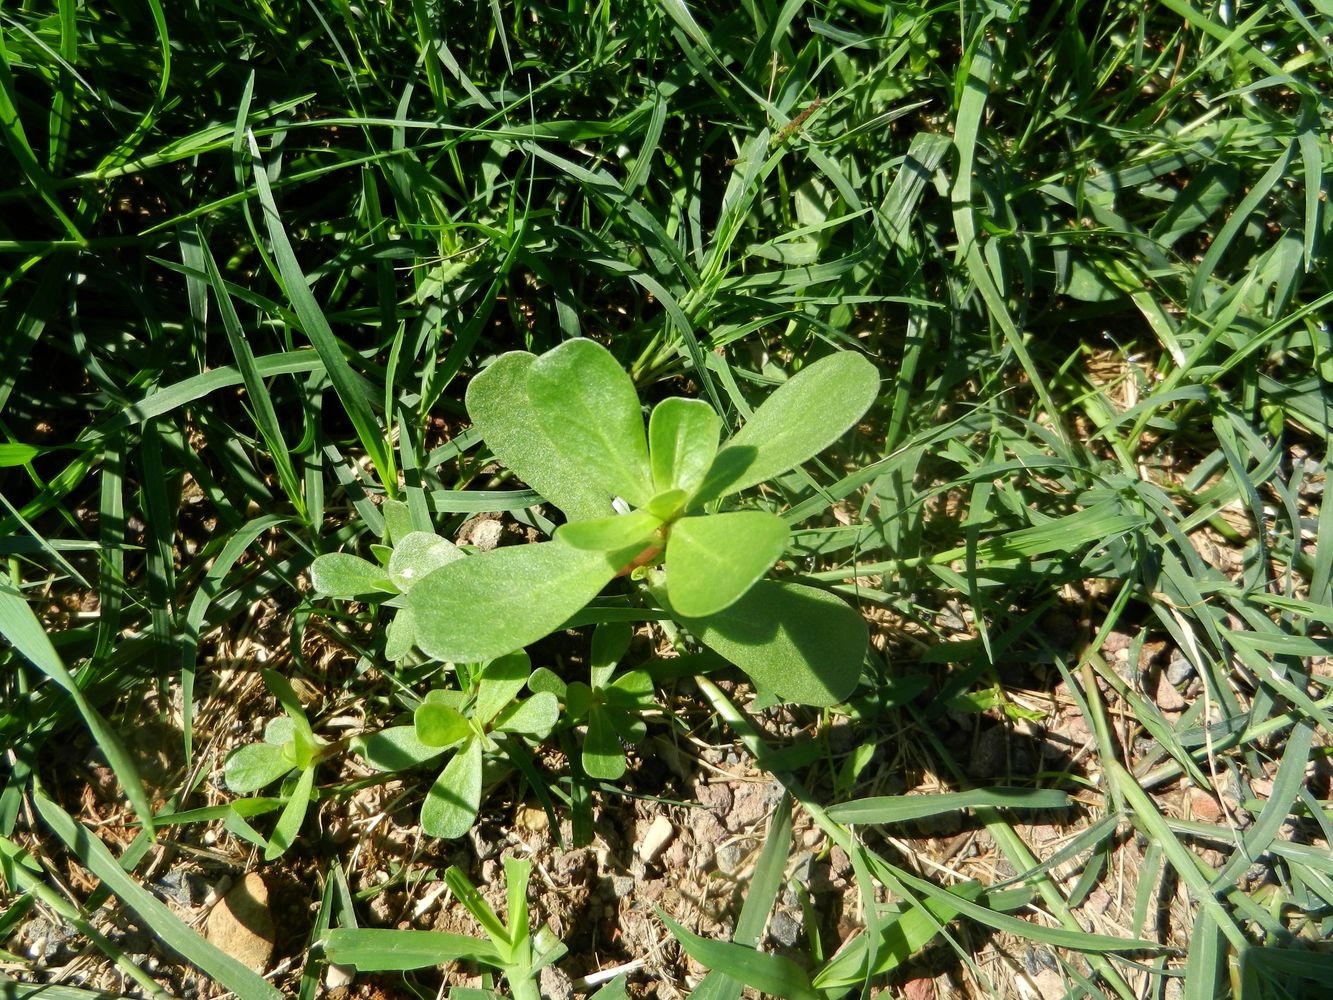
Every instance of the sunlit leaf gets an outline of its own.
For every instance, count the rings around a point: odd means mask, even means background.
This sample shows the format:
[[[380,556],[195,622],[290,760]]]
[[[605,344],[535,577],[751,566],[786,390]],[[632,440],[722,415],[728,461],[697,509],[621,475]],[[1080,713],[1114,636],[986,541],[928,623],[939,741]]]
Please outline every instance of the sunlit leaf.
[[[534,360],[528,373],[527,394],[537,418],[545,428],[553,448],[571,468],[580,470],[582,475],[638,508],[644,506],[653,494],[642,410],[633,382],[611,353],[595,341],[580,338],[568,340]]]
[[[701,502],[746,489],[791,469],[827,448],[860,419],[875,399],[879,389],[879,373],[873,364],[854,352],[843,351],[814,362],[782,385],[754,413],[751,418],[719,451],[695,500]]]
[[[742,511],[682,518],[673,525],[666,547],[667,589],[672,608],[684,617],[704,617],[721,611],[739,599],[780,557],[785,547],[788,535],[786,523],[775,515],[760,511]]]

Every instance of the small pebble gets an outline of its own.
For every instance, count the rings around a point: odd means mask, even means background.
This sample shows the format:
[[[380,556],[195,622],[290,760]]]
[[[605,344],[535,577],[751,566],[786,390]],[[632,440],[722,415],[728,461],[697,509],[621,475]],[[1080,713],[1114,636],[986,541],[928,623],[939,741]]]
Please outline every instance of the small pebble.
[[[646,862],[650,863],[656,860],[675,837],[675,830],[669,819],[662,815],[658,815],[652,822],[637,849],[638,856]]]
[[[770,939],[775,943],[783,947],[795,947],[801,936],[801,927],[799,923],[784,911],[779,910],[773,914],[769,924],[768,933]]]
[[[1194,675],[1194,666],[1183,654],[1177,651],[1172,656],[1166,670],[1166,678],[1171,685],[1181,685]]]

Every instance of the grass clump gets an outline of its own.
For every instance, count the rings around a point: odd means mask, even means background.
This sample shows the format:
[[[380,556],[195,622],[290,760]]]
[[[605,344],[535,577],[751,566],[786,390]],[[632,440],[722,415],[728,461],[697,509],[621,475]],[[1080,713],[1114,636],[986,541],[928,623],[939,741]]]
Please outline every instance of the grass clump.
[[[1333,509],[1327,501],[1330,107],[1324,72],[1333,25],[1321,4],[1028,4],[464,5],[147,5],[117,14],[66,0],[0,11],[0,262],[0,545],[3,549],[0,845],[6,989],[315,995],[338,962],[389,992],[549,991],[560,975],[587,993],[826,996],[935,978],[968,995],[1319,996],[1329,969],[1329,684]],[[301,919],[284,923],[266,981],[189,925],[198,902],[163,903],[172,869],[210,882],[258,869]],[[795,595],[831,618],[837,657],[804,640],[775,660],[775,635],[802,610]],[[749,797],[740,769],[784,787],[772,800]],[[475,599],[455,578],[513,569]],[[663,819],[686,853],[629,829]],[[740,443],[763,475],[718,466]],[[567,870],[596,842],[604,852],[579,882]],[[399,923],[445,938],[374,938]]]

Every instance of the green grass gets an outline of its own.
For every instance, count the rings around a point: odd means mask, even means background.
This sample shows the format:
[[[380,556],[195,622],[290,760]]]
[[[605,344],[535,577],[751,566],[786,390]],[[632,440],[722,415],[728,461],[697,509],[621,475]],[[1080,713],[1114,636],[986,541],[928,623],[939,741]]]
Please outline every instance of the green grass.
[[[917,946],[931,939],[977,995],[1015,995],[980,950],[1051,947],[1073,997],[1187,996],[1321,996],[1333,926],[1329,769],[1333,503],[1327,500],[1333,357],[1329,328],[1333,12],[1319,0],[1276,3],[828,4],[460,4],[57,3],[0,9],[0,546],[8,572],[0,593],[1,923],[7,939],[33,912],[53,912],[111,965],[135,964],[104,932],[109,911],[126,915],[227,990],[264,995],[144,888],[161,841],[201,835],[172,816],[215,806],[205,781],[223,759],[203,710],[264,600],[272,616],[265,642],[286,675],[322,684],[314,725],[354,703],[382,727],[438,680],[429,667],[388,664],[370,615],[313,598],[301,575],[319,553],[360,551],[383,535],[382,497],[403,499],[415,527],[452,535],[471,513],[504,509],[542,530],[530,496],[494,479],[462,405],[468,379],[496,354],[588,335],[608,345],[649,402],[678,393],[709,400],[732,431],[803,361],[855,349],[880,367],[881,395],[856,433],[765,496],[795,530],[785,572],[854,600],[874,622],[875,644],[861,690],[839,711],[881,747],[852,766],[790,747],[712,681],[675,680],[659,661],[660,736],[692,714],[716,713],[711,740],[741,743],[852,862],[870,933],[864,968],[898,988]],[[977,894],[896,849],[922,804],[881,799],[929,774],[1013,873]],[[976,777],[967,743],[1021,723],[1032,689],[1057,690],[1090,746],[1017,773]],[[82,812],[71,764],[111,766],[116,807],[158,833],[106,847]],[[168,780],[145,784],[134,738],[146,703],[179,706]],[[1003,808],[991,787],[1076,795],[1060,850],[1034,838],[1042,813]],[[1166,712],[1136,665],[1141,651],[1190,666],[1184,709]],[[600,793],[580,773],[565,773],[545,801],[584,824]],[[357,905],[343,882],[312,894],[321,926],[355,927]],[[1118,934],[1088,916],[1090,895],[1131,896]],[[1182,815],[1179,795],[1191,786],[1227,807],[1216,822]],[[349,861],[304,835],[293,850],[323,874]],[[224,811],[231,839],[271,829],[271,817]],[[319,954],[277,986],[313,995]],[[353,651],[333,669],[312,654],[316,634]],[[351,794],[352,780],[329,769],[319,778],[326,799]],[[1185,923],[1158,924],[1178,885],[1189,901]],[[747,909],[733,945],[762,941],[756,907]],[[777,861],[767,854],[755,882],[768,905]],[[722,974],[701,987],[710,998],[737,985]],[[860,983],[845,961],[824,982]],[[67,864],[93,874],[68,892]]]

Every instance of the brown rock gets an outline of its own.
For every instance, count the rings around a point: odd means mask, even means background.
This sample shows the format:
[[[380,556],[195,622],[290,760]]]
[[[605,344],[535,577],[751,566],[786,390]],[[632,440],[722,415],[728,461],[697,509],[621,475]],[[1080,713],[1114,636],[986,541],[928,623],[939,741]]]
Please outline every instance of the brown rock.
[[[251,872],[228,892],[209,914],[205,926],[205,938],[225,953],[251,968],[261,973],[266,969],[274,950],[275,925],[269,905],[268,890],[262,878],[256,873]]]

